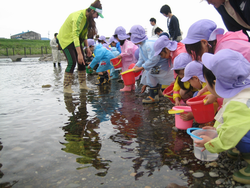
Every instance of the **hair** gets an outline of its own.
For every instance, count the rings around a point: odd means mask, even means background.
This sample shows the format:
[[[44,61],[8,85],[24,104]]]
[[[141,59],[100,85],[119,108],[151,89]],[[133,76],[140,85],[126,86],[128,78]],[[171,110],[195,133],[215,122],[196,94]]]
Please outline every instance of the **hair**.
[[[154,32],[155,32],[156,35],[158,32],[163,32],[163,30],[161,28],[157,27]]]
[[[201,41],[198,42],[193,44],[185,44],[185,46],[187,53],[191,55],[194,59],[194,60],[199,61],[200,61],[203,54],[202,55],[203,51],[202,48]],[[217,40],[213,41],[208,41],[208,44],[212,46],[207,49],[209,49],[208,52],[214,54],[215,46],[216,46]]]
[[[171,8],[167,5],[163,5],[160,10],[160,13],[168,15],[166,14],[171,13],[172,13],[171,10]]]
[[[59,33],[54,33],[54,36],[55,38],[58,34]]]
[[[87,16],[88,28],[88,38],[94,39],[92,38],[97,34],[97,30],[95,20],[94,22],[93,16],[92,14],[88,14]],[[95,0],[95,2],[90,5],[90,6],[100,9],[102,9],[102,6],[99,0]],[[88,7],[87,12],[90,13],[92,9],[90,7],[89,9]]]
[[[186,91],[185,94],[191,91],[192,91],[193,88],[190,83],[190,87],[187,89],[184,85],[184,81],[183,83],[179,77],[178,81],[178,85],[179,83],[180,88]],[[180,70],[174,70],[176,74],[179,74]]]
[[[121,46],[123,46],[124,43],[126,39],[125,40],[121,40],[119,41]]]
[[[204,78],[207,80],[209,86],[213,88],[214,84],[215,86],[214,80],[216,80],[216,78],[212,71],[207,68],[203,65],[203,68],[202,69]]]
[[[148,21],[156,23],[156,19],[154,18],[152,18]]]

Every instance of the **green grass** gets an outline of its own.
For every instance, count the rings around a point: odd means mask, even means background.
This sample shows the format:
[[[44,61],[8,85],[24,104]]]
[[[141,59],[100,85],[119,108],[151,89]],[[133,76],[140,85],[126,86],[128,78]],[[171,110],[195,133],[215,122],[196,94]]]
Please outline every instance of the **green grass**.
[[[9,56],[13,55],[13,48],[14,50],[14,55],[24,55],[25,53],[24,47],[25,49],[26,47],[26,55],[43,54],[41,53],[46,54],[46,47],[47,49],[47,53],[50,54],[51,54],[51,52],[50,41],[38,40],[28,40],[10,39],[0,39],[0,56],[5,56],[7,55],[7,51],[8,49],[8,54]],[[43,51],[42,52],[41,47],[43,47]]]

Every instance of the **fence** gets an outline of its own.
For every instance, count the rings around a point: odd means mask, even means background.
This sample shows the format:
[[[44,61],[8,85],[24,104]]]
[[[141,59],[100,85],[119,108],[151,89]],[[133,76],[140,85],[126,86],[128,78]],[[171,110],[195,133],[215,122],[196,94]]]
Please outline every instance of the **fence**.
[[[41,54],[39,55],[47,54],[51,54],[51,48],[46,46],[42,46],[39,48],[33,48],[29,47],[19,48],[10,48],[0,49],[0,56],[7,56],[22,55],[26,56],[27,55],[36,55]]]

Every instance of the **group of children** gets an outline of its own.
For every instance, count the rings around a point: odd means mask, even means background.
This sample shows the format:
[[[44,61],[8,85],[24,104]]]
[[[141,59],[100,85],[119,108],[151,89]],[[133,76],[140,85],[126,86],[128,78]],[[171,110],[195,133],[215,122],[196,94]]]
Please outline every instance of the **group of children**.
[[[141,102],[145,103],[152,103],[159,102],[159,98],[162,94],[162,85],[169,85],[174,84],[173,89],[173,95],[174,105],[186,105],[186,101],[194,96],[206,95],[206,104],[214,103],[214,107],[216,114],[214,127],[207,126],[202,129],[216,129],[218,133],[218,137],[212,139],[206,136],[202,136],[202,140],[196,141],[196,145],[200,147],[205,147],[209,152],[217,153],[228,150],[228,154],[236,156],[240,154],[244,160],[248,163],[247,167],[235,172],[233,176],[234,180],[244,184],[250,184],[250,44],[246,35],[241,31],[224,33],[224,30],[220,28],[211,20],[203,19],[194,23],[189,29],[186,37],[181,42],[171,41],[168,37],[163,35],[157,39],[148,39],[143,27],[139,25],[133,25],[127,35],[126,30],[121,26],[117,28],[106,47],[102,44],[95,44],[94,40],[90,39],[88,41],[89,46],[95,57],[88,66],[93,69],[96,64],[99,64],[97,71],[99,75],[99,86],[109,81],[109,76],[107,71],[111,69],[111,78],[118,78],[118,71],[110,64],[110,60],[116,57],[122,60],[122,71],[128,70],[129,66],[133,64],[134,72],[138,72],[142,71],[141,76],[142,91],[149,86],[149,96]],[[121,91],[131,91],[135,89],[135,85],[125,85]],[[224,98],[222,108],[217,112],[218,107],[217,98]],[[189,120],[193,118],[192,113],[182,115],[182,120]],[[236,153],[235,146],[238,150]]]

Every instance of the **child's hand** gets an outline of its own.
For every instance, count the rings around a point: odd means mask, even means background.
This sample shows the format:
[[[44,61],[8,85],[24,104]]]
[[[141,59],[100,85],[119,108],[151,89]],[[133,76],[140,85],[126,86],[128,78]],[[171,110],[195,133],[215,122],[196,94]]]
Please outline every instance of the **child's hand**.
[[[91,69],[90,65],[88,65],[88,69]]]
[[[175,106],[180,106],[180,102],[178,97],[176,98],[175,99]]]
[[[199,96],[208,91],[207,86],[206,86],[200,90],[197,95],[198,96]]]
[[[193,142],[197,145],[194,146],[199,147],[204,147],[204,144],[210,141],[211,140],[213,139],[205,135],[203,135],[199,137],[203,139],[201,140],[197,140]]]
[[[120,55],[117,56],[118,59],[122,59],[122,56]]]
[[[134,67],[134,72],[138,72],[144,69],[143,67],[136,67],[138,66]]]
[[[203,100],[205,101],[204,104],[205,105],[211,104],[217,101],[217,97],[212,94],[208,94]]]
[[[208,126],[206,126],[201,129],[207,129],[216,130],[216,128],[214,127]]]
[[[147,85],[143,85],[141,89],[141,93],[144,93],[146,89]]]
[[[194,117],[192,112],[188,112],[184,114],[185,113],[182,113],[180,114],[180,118],[184,121],[188,121],[193,119]]]

